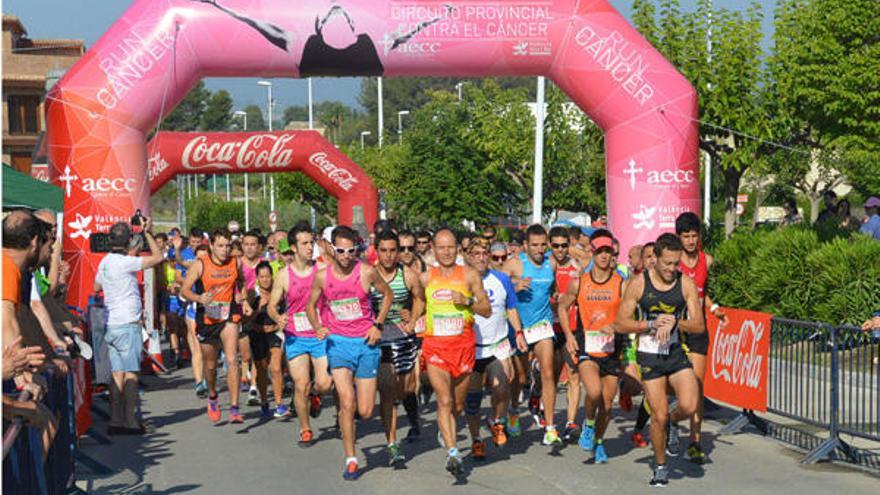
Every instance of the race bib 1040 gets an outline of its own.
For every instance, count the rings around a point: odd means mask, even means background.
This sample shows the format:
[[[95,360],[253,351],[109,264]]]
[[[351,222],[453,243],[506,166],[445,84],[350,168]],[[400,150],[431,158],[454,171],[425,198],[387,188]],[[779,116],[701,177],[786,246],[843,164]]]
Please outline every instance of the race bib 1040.
[[[434,336],[453,336],[462,335],[464,328],[464,318],[462,314],[458,313],[453,313],[449,314],[434,314],[432,320]]]

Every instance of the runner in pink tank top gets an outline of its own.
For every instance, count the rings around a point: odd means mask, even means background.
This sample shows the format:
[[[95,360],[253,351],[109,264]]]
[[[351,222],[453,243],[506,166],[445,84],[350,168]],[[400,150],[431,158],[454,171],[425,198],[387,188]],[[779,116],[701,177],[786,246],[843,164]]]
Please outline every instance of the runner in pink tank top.
[[[326,274],[326,280],[323,292],[324,303],[321,308],[321,317],[322,321],[332,334],[350,338],[365,337],[367,333],[374,324],[371,304],[368,292],[364,291],[361,281],[361,263],[357,261],[349,277],[341,280],[337,278],[332,267],[328,267]]]
[[[300,277],[293,269],[290,264],[286,268],[288,279],[288,287],[286,292],[287,324],[284,329],[285,334],[300,337],[316,337],[316,332],[312,327],[306,315],[306,306],[311,290],[313,281],[317,272],[317,267],[313,264],[308,275],[304,277]]]
[[[262,251],[262,243],[260,237],[254,232],[248,231],[242,238],[242,251],[243,253],[241,266],[245,282],[245,288],[249,291],[255,288],[257,280],[256,267],[260,260],[260,254]]]

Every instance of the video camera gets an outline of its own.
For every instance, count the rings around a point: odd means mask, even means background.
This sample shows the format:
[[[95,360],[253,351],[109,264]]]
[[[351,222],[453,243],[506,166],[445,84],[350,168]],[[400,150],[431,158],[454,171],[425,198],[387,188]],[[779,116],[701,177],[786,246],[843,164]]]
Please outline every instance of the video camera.
[[[94,233],[89,236],[90,250],[94,253],[106,253],[111,252],[114,246],[109,233]],[[147,219],[142,214],[140,209],[137,209],[129,222],[132,228],[132,237],[141,237],[141,252],[151,252],[142,229]]]

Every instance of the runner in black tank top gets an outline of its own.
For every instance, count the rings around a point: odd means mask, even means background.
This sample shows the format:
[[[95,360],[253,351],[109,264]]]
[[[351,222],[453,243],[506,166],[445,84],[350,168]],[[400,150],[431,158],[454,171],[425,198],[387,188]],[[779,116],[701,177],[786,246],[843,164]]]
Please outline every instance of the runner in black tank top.
[[[677,454],[677,434],[670,435],[668,444],[666,426],[693,415],[699,393],[697,382],[681,343],[681,332],[700,333],[705,331],[705,324],[696,286],[691,278],[681,276],[677,269],[683,251],[681,241],[674,234],[662,234],[653,247],[658,258],[656,265],[642,277],[634,278],[627,288],[620,306],[616,323],[618,333],[637,333],[637,361],[642,371],[645,394],[652,411],[651,436],[655,458],[654,476],[649,483],[653,486],[665,486],[668,482],[668,469],[666,465],[666,453]],[[671,386],[679,403],[675,410],[670,411],[667,390]]]

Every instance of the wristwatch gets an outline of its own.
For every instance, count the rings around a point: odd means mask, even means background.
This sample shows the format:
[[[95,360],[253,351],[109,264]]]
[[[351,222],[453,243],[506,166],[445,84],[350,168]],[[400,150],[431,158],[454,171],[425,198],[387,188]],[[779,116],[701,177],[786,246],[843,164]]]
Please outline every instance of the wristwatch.
[[[647,330],[649,333],[654,331],[655,327],[654,322],[655,324],[655,320],[651,319],[649,320],[647,320]]]
[[[473,306],[473,305],[476,301],[475,297],[471,296],[469,296],[467,300],[467,305],[469,306]]]

